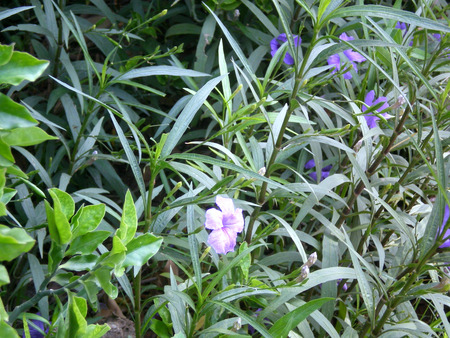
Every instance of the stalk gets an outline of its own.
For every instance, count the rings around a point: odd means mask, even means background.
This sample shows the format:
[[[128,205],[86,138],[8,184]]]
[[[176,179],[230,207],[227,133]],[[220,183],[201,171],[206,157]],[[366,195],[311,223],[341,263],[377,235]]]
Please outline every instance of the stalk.
[[[405,111],[399,123],[395,129],[390,139],[389,144],[385,146],[381,153],[378,156],[373,163],[369,168],[366,173],[367,177],[371,177],[376,171],[378,167],[393,147],[395,141],[400,134],[407,119],[410,111],[409,106]],[[364,182],[360,181],[355,189],[353,194],[347,203],[347,206],[344,210],[337,222],[336,227],[340,228],[351,211],[354,204],[359,196],[365,188]]]
[[[279,154],[284,136],[290,117],[297,106],[290,104],[296,97],[302,83],[302,75],[304,72],[307,62],[315,44],[319,32],[315,28],[314,34],[309,47],[306,52],[300,68],[298,71],[296,69],[294,87],[289,98],[289,106],[282,124],[280,131],[270,158],[267,165],[265,177],[270,178],[272,167],[275,163],[276,158]],[[254,224],[257,218],[265,201],[268,183],[267,182],[263,182],[257,199],[258,205],[252,212],[246,234],[246,242],[250,245]]]
[[[135,328],[135,332],[136,338],[141,338],[141,325],[142,327],[141,318],[142,307],[141,300],[141,296],[142,288],[141,284],[142,278],[142,266],[133,281],[134,291],[134,313],[135,317],[134,320]],[[157,171],[151,169],[151,177],[149,183],[147,199],[145,209],[145,221],[143,231],[144,234],[148,232],[150,228],[152,215],[151,212],[152,198],[153,184],[157,174],[153,174]]]

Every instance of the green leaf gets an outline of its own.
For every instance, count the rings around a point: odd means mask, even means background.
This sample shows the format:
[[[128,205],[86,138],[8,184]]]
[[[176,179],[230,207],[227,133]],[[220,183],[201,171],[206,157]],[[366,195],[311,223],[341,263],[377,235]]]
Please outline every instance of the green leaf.
[[[290,331],[303,321],[305,319],[313,312],[317,310],[325,303],[334,299],[332,298],[321,298],[310,301],[299,307],[293,311],[288,313],[276,321],[272,327],[269,330],[273,337],[287,337]]]
[[[140,267],[143,265],[152,257],[158,252],[160,247],[162,243],[162,237],[157,237],[149,233],[147,233],[133,239],[127,246],[127,254],[124,262],[122,267],[133,266]]]
[[[73,215],[75,210],[75,204],[71,196],[67,193],[63,191],[56,188],[50,188],[49,192],[53,199],[54,204],[56,200],[60,202],[61,210],[68,221]]]
[[[111,328],[106,324],[101,325],[91,324],[92,325],[88,325],[86,332],[86,337],[93,338],[99,338],[104,336]]]
[[[13,44],[9,45],[1,45],[0,43],[0,66],[1,66],[9,62],[12,56],[14,48],[14,46]]]
[[[0,94],[0,129],[4,129],[8,130],[10,129],[28,127],[36,125],[38,122],[35,120],[24,106],[15,102],[7,96],[1,93]]]
[[[70,225],[65,215],[62,211],[61,204],[55,193],[50,192],[54,200],[55,210],[52,209],[49,203],[45,199],[45,205],[50,235],[53,241],[54,241],[59,245],[64,244],[69,242],[71,238],[71,232]]]
[[[10,61],[6,64],[0,66],[0,83],[5,83],[13,85],[19,85],[22,81],[26,80],[31,81],[35,81],[45,70],[49,66],[49,61],[44,60],[40,60],[27,53],[22,52],[14,51]]]
[[[15,161],[15,160],[12,154],[10,146],[6,143],[0,138],[0,156],[1,156],[12,165]],[[0,166],[4,166],[1,164],[0,162]],[[9,164],[8,166],[10,166]],[[7,167],[6,165],[5,167]]]
[[[16,331],[15,329],[14,329],[10,326],[4,321],[0,321],[0,332],[3,338],[19,338],[19,336]]]
[[[117,231],[117,236],[121,239],[123,244],[126,245],[133,239],[137,229],[137,218],[136,211],[133,199],[129,190],[128,190],[126,194],[125,199],[120,225],[120,227]]]
[[[67,256],[77,254],[90,254],[107,238],[108,238],[111,233],[108,231],[96,231],[94,232],[90,232],[78,237],[72,241],[69,250],[64,255]]]
[[[89,255],[82,255],[73,257],[59,267],[62,269],[73,271],[89,271],[93,269],[97,263],[99,259],[98,255],[91,254]]]
[[[134,204],[133,197],[128,189],[125,198],[125,202],[123,206],[122,214],[122,218],[120,220],[120,227],[117,231],[117,236],[121,239],[123,244],[126,245],[133,239],[135,234],[136,234],[137,224],[136,208]]]
[[[20,7],[17,7],[12,9],[8,9],[1,12],[0,13],[0,21],[8,17],[16,14],[26,10],[34,8],[36,6],[24,6]]]
[[[438,22],[419,16],[414,13],[397,9],[391,7],[375,5],[359,5],[355,6],[344,7],[336,10],[323,20],[322,24],[329,20],[340,17],[352,17],[350,16],[359,17],[376,17],[404,22],[416,26],[438,31],[450,33],[450,28]]]
[[[64,256],[64,251],[62,246],[55,241],[53,240],[51,243],[51,245],[48,257],[48,269],[49,273],[53,274],[56,270],[58,267]]]
[[[10,283],[10,281],[8,273],[5,267],[5,266],[0,264],[0,287],[2,286]]]
[[[83,298],[74,296],[70,291],[69,296],[68,321],[68,328],[65,334],[65,338],[75,338],[82,337],[86,334],[87,324],[85,317],[87,313],[87,307],[86,300]]]
[[[95,275],[103,290],[113,299],[117,297],[118,293],[118,291],[116,287],[110,282],[111,276],[111,269],[107,267],[103,267],[95,271]]]
[[[186,105],[183,110],[178,117],[168,136],[161,153],[161,157],[166,157],[170,154],[186,131],[198,110],[199,110],[211,92],[223,78],[225,76],[219,76],[209,81],[194,95],[192,97]]]
[[[78,238],[76,237],[82,236],[96,229],[102,220],[105,214],[105,204],[98,204],[96,205],[92,205],[81,208],[76,214],[80,216],[77,219],[72,221],[73,227],[72,232],[73,230],[73,238]]]
[[[17,257],[23,253],[27,252],[34,246],[35,240],[29,236],[25,230],[20,228],[10,228],[4,225],[0,225],[0,261],[5,260],[10,261]]]
[[[174,76],[204,77],[211,76],[208,74],[192,70],[182,68],[174,66],[166,66],[160,65],[162,66],[156,66],[144,67],[131,70],[124,74],[119,75],[116,79],[127,80],[142,77],[161,75]]]
[[[251,266],[251,256],[249,252],[241,261],[240,265],[239,265],[242,272],[246,281],[248,280],[249,274],[249,270]],[[239,254],[248,249],[248,245],[245,241],[241,243],[241,244],[238,251]]]
[[[51,136],[41,129],[37,127],[26,127],[24,128],[18,128],[10,130],[7,134],[2,137],[2,140],[10,146],[29,146],[38,144],[47,140],[54,140],[59,138]]]

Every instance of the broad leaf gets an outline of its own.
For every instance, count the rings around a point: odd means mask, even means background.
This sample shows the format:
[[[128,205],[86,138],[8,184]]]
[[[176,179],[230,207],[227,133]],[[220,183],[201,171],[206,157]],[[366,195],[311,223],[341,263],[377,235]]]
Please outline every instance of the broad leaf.
[[[5,261],[10,261],[17,257],[23,253],[27,252],[34,246],[35,240],[30,237],[24,229],[18,228],[10,228],[4,225],[0,225],[0,261],[7,260]]]
[[[38,144],[47,140],[54,140],[59,138],[51,136],[41,129],[37,127],[27,127],[25,128],[18,128],[11,130],[5,135],[1,139],[10,146],[29,146]]]
[[[4,94],[0,93],[0,129],[5,129],[7,130],[17,128],[30,127],[36,125],[38,122],[33,118],[25,107],[15,102],[10,98]]]
[[[71,244],[69,250],[65,254],[65,256],[73,255],[78,253],[81,254],[90,254],[97,249],[100,244],[107,238],[108,238],[111,233],[108,231],[96,231],[94,232],[87,233],[74,239]]]
[[[84,207],[76,213],[80,216],[75,220],[76,217],[74,215],[74,220],[72,221],[73,227],[73,239],[86,234],[96,229],[102,220],[105,214],[105,204],[99,204],[97,205],[92,205]]]
[[[140,267],[146,263],[152,257],[157,253],[162,243],[162,237],[157,237],[149,233],[147,233],[133,239],[127,246],[127,254],[124,262],[122,267],[133,266]]]
[[[117,235],[122,241],[125,246],[133,239],[136,232],[137,226],[137,219],[136,210],[133,199],[129,190],[128,190],[126,194],[119,230],[117,231]]]
[[[26,80],[31,81],[35,81],[45,70],[49,64],[49,61],[44,60],[40,60],[27,53],[14,51],[12,56],[8,63],[0,66],[0,83],[5,83],[13,85],[19,85],[22,81]]]

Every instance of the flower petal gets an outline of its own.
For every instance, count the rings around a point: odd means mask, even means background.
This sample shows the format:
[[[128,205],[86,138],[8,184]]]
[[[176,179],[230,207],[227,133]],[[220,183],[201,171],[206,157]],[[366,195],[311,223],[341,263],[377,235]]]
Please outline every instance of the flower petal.
[[[234,212],[230,214],[226,213],[223,213],[223,221],[224,229],[230,229],[234,232],[238,233],[242,232],[242,231],[244,227],[244,220],[243,216],[242,209],[237,208]]]
[[[317,181],[317,173],[316,172],[312,172],[308,175],[315,181]]]
[[[380,118],[372,114],[368,114],[363,117],[366,119],[366,120],[368,127],[371,129],[377,126],[377,125],[376,121]]]
[[[375,94],[374,90],[372,90],[368,92],[365,97],[364,102],[369,107],[373,105],[373,101],[375,96]],[[363,106],[362,109],[363,112],[367,110],[367,107],[365,106]]]
[[[340,70],[340,58],[339,54],[333,54],[335,55],[331,55],[327,60],[327,63],[330,65],[334,65],[335,67],[332,73],[334,73]]]
[[[351,61],[357,62],[361,62],[366,61],[366,57],[365,59],[360,53],[356,52],[351,49],[348,49],[343,52],[346,57]]]
[[[284,59],[284,63],[286,63],[288,65],[293,65],[294,63],[294,58],[288,53],[287,52]]]
[[[226,197],[216,196],[216,200],[215,201],[221,210],[223,214],[230,214],[234,213],[235,209],[234,207],[233,200],[230,198]]]
[[[379,108],[375,110],[378,112],[380,112],[389,107],[389,104],[387,102],[387,98],[385,97],[379,97],[378,99],[374,101],[372,105],[375,105],[379,103],[384,102],[384,104]]]
[[[221,229],[223,227],[223,223],[222,222],[223,216],[222,212],[214,208],[212,208],[207,210],[205,215],[206,219],[205,224],[204,223],[205,228],[213,230],[217,229]]]
[[[275,39],[272,39],[270,43],[271,50],[271,54],[272,58],[274,56],[276,52],[280,47],[281,46],[277,40],[277,38],[273,38]]]
[[[222,229],[213,230],[209,235],[207,243],[219,254],[225,254],[229,252],[234,250],[236,243],[237,234],[231,230],[224,228]]]
[[[344,41],[349,41],[354,40],[354,37],[350,36],[349,37],[346,33],[342,33],[339,37],[339,39],[343,40]]]
[[[305,168],[305,169],[309,170],[310,169],[314,167],[315,167],[315,163],[314,159],[309,160],[307,163],[306,161]]]

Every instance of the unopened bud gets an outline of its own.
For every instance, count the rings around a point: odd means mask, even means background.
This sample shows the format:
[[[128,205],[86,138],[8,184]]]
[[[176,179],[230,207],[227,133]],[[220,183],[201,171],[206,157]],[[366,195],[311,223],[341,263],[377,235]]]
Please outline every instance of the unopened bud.
[[[262,167],[262,168],[258,170],[258,174],[262,176],[264,176],[266,172],[266,168],[264,167]]]
[[[242,325],[242,322],[240,317],[239,316],[235,322],[234,321],[233,328],[234,330],[232,331],[239,331],[237,330],[241,329]]]
[[[302,267],[301,272],[299,277],[301,281],[305,279],[308,275],[310,271],[308,266],[306,265]]]
[[[310,267],[315,264],[315,263],[317,260],[317,253],[315,252],[311,254],[308,259],[306,263],[305,262],[306,266]]]

